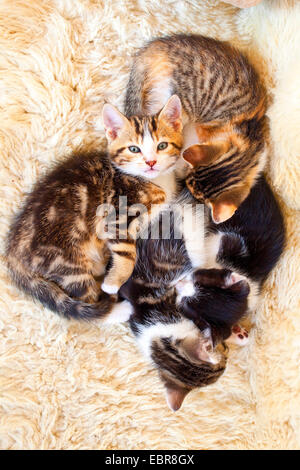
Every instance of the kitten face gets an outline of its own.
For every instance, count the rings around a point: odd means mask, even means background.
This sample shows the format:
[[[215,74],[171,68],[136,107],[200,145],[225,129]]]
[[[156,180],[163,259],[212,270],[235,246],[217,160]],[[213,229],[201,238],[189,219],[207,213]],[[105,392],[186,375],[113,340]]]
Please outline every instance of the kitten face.
[[[172,171],[180,157],[183,140],[182,136],[181,105],[179,98],[175,94],[168,101],[162,110],[154,116],[149,116],[140,118],[134,116],[128,119],[115,108],[108,104],[104,105],[103,112],[103,120],[108,141],[108,150],[115,165],[124,172],[136,176],[140,176],[144,178],[151,179],[155,178],[161,174]]]
[[[209,328],[203,331],[196,327],[193,321],[178,317],[177,321],[173,323],[157,323],[149,327],[141,329],[137,339],[144,353],[154,364],[157,368],[161,379],[165,385],[167,402],[170,408],[174,411],[178,410],[188,392],[197,387],[201,387],[216,382],[225,370],[226,358],[223,348],[220,344],[214,349],[210,331]]]

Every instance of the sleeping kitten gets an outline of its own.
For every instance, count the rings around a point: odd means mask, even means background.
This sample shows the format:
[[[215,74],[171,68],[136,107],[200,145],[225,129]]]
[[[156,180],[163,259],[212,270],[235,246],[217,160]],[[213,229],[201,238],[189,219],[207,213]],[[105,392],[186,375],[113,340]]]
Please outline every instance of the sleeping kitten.
[[[167,402],[171,409],[175,411],[179,409],[185,397],[193,388],[205,386],[215,382],[223,373],[225,369],[227,354],[227,348],[222,342],[214,345],[210,325],[197,314],[195,318],[188,318],[179,301],[178,287],[182,280],[190,276],[193,271],[183,240],[174,238],[174,230],[172,230],[170,239],[160,239],[137,240],[137,259],[135,268],[131,277],[121,288],[119,293],[122,299],[126,299],[132,304],[133,312],[130,318],[130,326],[144,355],[157,369],[160,377],[165,387]],[[226,272],[221,287],[218,292],[213,291],[206,285],[198,289],[197,295],[192,298],[197,301],[197,308],[201,311],[210,310],[216,314],[230,315],[239,319],[247,309],[247,298],[249,291],[248,285],[245,281],[237,282],[234,278],[230,279]],[[238,336],[233,331],[232,340]]]
[[[254,300],[267,276],[278,260],[284,245],[284,227],[281,213],[274,197],[265,179],[261,176],[251,190],[249,195],[230,220],[219,226],[208,220],[206,254],[207,268],[194,271],[183,239],[174,239],[174,226],[177,222],[173,220],[170,240],[139,240],[137,246],[137,262],[131,278],[121,287],[120,294],[122,298],[131,302],[134,311],[130,319],[130,325],[144,354],[156,367],[166,388],[168,405],[174,410],[179,409],[187,393],[194,388],[204,386],[216,381],[225,370],[227,352],[223,350],[224,341],[231,341],[241,345],[247,343],[247,332],[236,325],[254,304]],[[191,195],[183,194],[182,199],[189,199]],[[248,300],[250,286],[252,291]],[[193,276],[193,283],[189,280]]]
[[[263,138],[265,103],[265,94],[257,74],[244,55],[226,43],[202,36],[180,34],[154,40],[139,51],[135,57],[130,75],[125,102],[125,114],[129,116],[134,114],[145,115],[156,113],[172,94],[178,95],[181,100],[184,112],[184,139],[183,156],[189,167],[186,184],[195,196],[211,208],[212,217],[215,223],[220,223],[230,218],[249,193],[264,165],[264,142]]]
[[[106,274],[102,286],[104,292],[114,294],[133,272],[136,255],[135,243],[138,229],[142,229],[143,217],[128,216],[129,226],[120,218],[117,222],[115,239],[105,237],[104,214],[96,215],[98,206],[109,203],[118,213],[119,197],[126,196],[128,207],[141,202],[146,208],[150,223],[172,195],[172,188],[166,184],[164,188],[154,183],[164,182],[164,174],[173,170],[179,157],[182,143],[181,126],[181,111],[179,99],[175,96],[169,100],[161,112],[150,118],[139,119],[134,117],[128,120],[110,105],[106,105],[103,111],[104,122],[109,140],[109,153],[100,152],[73,155],[38,182],[12,226],[9,233],[6,252],[8,265],[12,278],[19,287],[51,309],[67,317],[82,319],[107,316],[116,299],[103,293],[98,299],[101,291],[97,278],[104,274],[108,260],[111,256],[110,268]],[[143,150],[143,154],[137,153],[138,144]]]

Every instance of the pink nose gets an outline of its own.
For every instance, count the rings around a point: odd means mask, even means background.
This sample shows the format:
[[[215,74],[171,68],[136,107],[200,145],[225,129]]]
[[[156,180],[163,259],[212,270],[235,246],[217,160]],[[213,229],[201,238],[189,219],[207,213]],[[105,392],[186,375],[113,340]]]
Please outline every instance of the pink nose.
[[[155,160],[151,160],[153,161],[146,161],[146,164],[150,166],[151,168],[158,162]]]

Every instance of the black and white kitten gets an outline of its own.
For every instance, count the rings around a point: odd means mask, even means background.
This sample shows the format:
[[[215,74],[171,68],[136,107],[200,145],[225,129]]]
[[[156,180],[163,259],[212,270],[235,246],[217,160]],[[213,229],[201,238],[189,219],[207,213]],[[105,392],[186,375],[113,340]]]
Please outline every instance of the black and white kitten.
[[[120,291],[121,296],[130,301],[133,307],[133,313],[130,318],[130,326],[145,356],[155,365],[166,388],[168,405],[174,410],[179,409],[187,393],[194,388],[214,383],[224,373],[226,362],[226,348],[223,341],[230,339],[238,340],[240,334],[243,338],[241,345],[247,337],[234,326],[248,311],[249,280],[253,300],[268,274],[276,263],[282,251],[284,243],[284,229],[282,217],[275,199],[264,177],[260,177],[250,194],[233,217],[224,223],[217,225],[209,220],[207,227],[207,246],[205,267],[194,272],[193,264],[188,257],[184,242],[173,237],[167,240],[139,240],[137,248],[137,262],[132,276],[122,287]],[[191,275],[193,280],[192,286],[190,281]],[[184,198],[192,197],[183,194]]]
[[[139,240],[137,247],[137,262],[131,278],[121,287],[120,294],[123,298],[130,301],[133,307],[133,313],[129,319],[130,326],[145,357],[155,365],[165,386],[167,395],[167,401],[171,409],[175,411],[179,409],[186,394],[194,388],[208,385],[216,381],[225,370],[227,351],[225,345],[220,344],[214,349],[210,328],[208,324],[200,319],[186,318],[181,308],[180,295],[176,287],[182,283],[187,284],[184,279],[190,276],[193,269],[186,252],[183,240],[177,240],[173,238],[166,240],[156,240],[150,239],[146,241]],[[220,292],[223,305],[228,303],[228,308],[236,313],[247,308],[247,296],[249,292],[248,284],[242,281],[232,285],[226,270]],[[197,294],[192,297],[204,309],[214,309],[215,303],[208,286],[199,287]]]
[[[247,281],[250,287],[250,293],[248,297],[248,310],[254,310],[258,300],[264,281],[277,262],[283,250],[285,241],[285,229],[282,215],[274,196],[264,177],[262,175],[257,181],[249,196],[242,204],[237,212],[232,217],[222,224],[215,224],[210,218],[206,228],[207,232],[205,243],[207,255],[205,265],[206,269],[198,271],[195,280],[202,284],[208,283],[213,291],[212,283],[218,278],[218,269],[234,271],[236,280],[243,279]],[[196,300],[191,296],[183,299],[182,305],[188,318],[194,319],[201,315],[201,319],[207,321],[211,326],[214,343],[225,340],[231,333],[233,324],[237,318],[231,319],[229,315],[224,316],[215,314],[212,310],[204,311],[200,310]]]

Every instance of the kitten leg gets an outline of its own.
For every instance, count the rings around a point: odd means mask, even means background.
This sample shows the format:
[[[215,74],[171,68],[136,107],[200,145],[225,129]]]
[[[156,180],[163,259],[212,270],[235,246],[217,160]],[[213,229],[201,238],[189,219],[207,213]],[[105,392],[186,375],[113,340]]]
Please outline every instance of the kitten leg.
[[[148,226],[161,211],[163,209],[166,197],[165,193],[161,188],[151,183],[145,189],[145,194],[141,196],[141,202],[147,210],[134,219],[129,225],[127,233],[122,240],[108,240],[107,243],[112,255],[112,266],[105,278],[101,287],[103,291],[109,294],[113,294],[117,293],[122,285],[128,280],[132,273],[135,265],[136,255],[136,239],[146,226]]]
[[[206,250],[204,246],[204,215],[203,206],[201,205],[194,207],[190,205],[186,205],[183,210],[182,228],[182,232],[184,237],[185,242],[185,246],[193,268],[196,269],[204,266],[206,258]]]
[[[232,332],[231,336],[225,341],[227,342],[241,346],[243,346],[247,344],[249,340],[248,335],[248,331],[244,328],[238,325],[234,325],[232,328]]]
[[[136,246],[134,240],[127,240],[117,241],[110,240],[108,243],[111,252],[112,258],[112,265],[101,286],[103,291],[109,294],[113,294],[117,293],[122,285],[128,280],[132,273],[134,268],[136,257]]]

